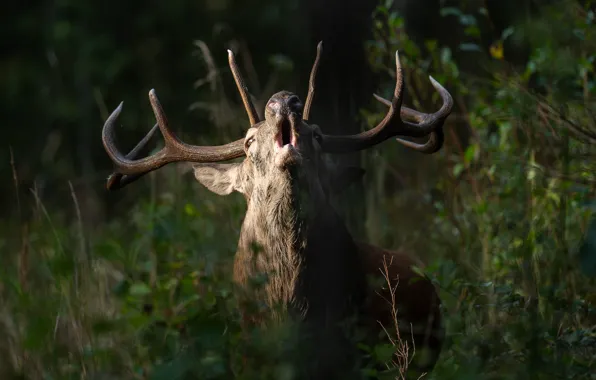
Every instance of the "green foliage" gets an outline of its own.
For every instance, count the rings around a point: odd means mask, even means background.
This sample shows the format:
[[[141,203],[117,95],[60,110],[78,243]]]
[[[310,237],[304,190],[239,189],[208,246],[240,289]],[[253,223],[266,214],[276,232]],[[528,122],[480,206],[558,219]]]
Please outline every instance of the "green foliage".
[[[379,57],[387,57],[397,48],[406,71],[407,101],[419,106],[428,92],[418,86],[429,72],[455,94],[456,105],[454,115],[461,111],[468,127],[468,142],[452,130],[461,126],[447,122],[448,140],[441,161],[428,171],[435,176],[430,182],[427,196],[418,189],[415,195],[401,194],[396,197],[386,193],[386,180],[381,172],[381,188],[375,199],[374,208],[392,211],[391,204],[402,214],[412,210],[413,198],[424,199],[426,209],[434,210],[436,217],[426,219],[419,230],[402,229],[401,243],[432,253],[433,264],[426,269],[437,278],[447,310],[449,338],[442,360],[430,377],[439,379],[486,378],[594,378],[594,324],[596,320],[593,239],[596,232],[591,221],[595,165],[591,156],[594,132],[594,47],[586,38],[595,32],[592,10],[570,0],[542,8],[540,18],[504,30],[486,50],[481,47],[475,17],[458,8],[442,8],[442,16],[456,16],[469,40],[459,49],[473,52],[481,66],[477,73],[461,73],[450,49],[429,41],[424,48],[412,48],[399,15],[381,6],[377,14],[386,21],[377,23],[376,41],[370,44],[371,62],[384,71],[394,70]],[[530,45],[531,55],[524,69],[509,63],[502,42],[507,39]],[[387,166],[409,178],[408,168],[391,163],[392,157],[388,155],[370,159],[370,167]],[[481,8],[472,13],[485,17],[487,11]],[[385,216],[389,220],[397,220],[398,213]]]
[[[367,45],[371,65],[385,77],[379,93],[389,98],[393,90],[394,52],[398,48],[406,77],[406,104],[428,112],[440,102],[427,78],[429,73],[453,93],[456,106],[446,125],[447,142],[442,152],[427,158],[387,143],[364,156],[366,171],[367,232],[369,241],[387,247],[408,249],[423,258],[445,304],[447,339],[439,364],[425,379],[594,379],[596,336],[596,223],[594,213],[595,164],[592,146],[596,140],[594,8],[574,1],[555,1],[530,20],[493,31],[487,44],[485,30],[492,18],[488,10],[471,1],[440,9],[441,17],[455,19],[463,39],[453,46],[440,45],[438,36],[421,42],[409,37],[405,20],[388,1],[376,8],[374,38]],[[68,208],[45,205],[36,189],[30,206],[24,196],[17,202],[21,218],[2,222],[0,280],[0,378],[92,379],[295,379],[297,368],[285,360],[295,353],[295,328],[288,324],[266,329],[242,329],[231,267],[245,205],[241,196],[217,197],[171,169],[149,175],[149,193],[129,191],[131,199],[119,200],[116,219],[91,226],[77,214],[76,192],[53,187],[56,197],[75,198]],[[198,41],[186,51],[175,44],[217,30],[208,17],[221,13],[226,2],[162,5],[150,12],[138,3],[132,20],[113,11],[114,3],[98,15],[78,3],[63,1],[55,3],[55,20],[44,23],[44,43],[52,47],[47,54],[52,65],[40,71],[39,62],[25,56],[3,64],[8,125],[32,125],[32,118],[46,120],[42,134],[56,124],[69,128],[99,118],[86,96],[96,94],[97,109],[139,89],[134,78],[162,71],[194,73],[189,60],[177,60],[196,48],[208,62],[206,45]],[[228,102],[215,63],[205,78],[198,80],[195,104],[170,105],[184,114],[188,107],[210,111],[203,124],[233,135],[232,124],[244,110]],[[58,177],[74,172],[70,162],[84,162],[57,154],[62,131],[43,142],[42,162],[35,163]],[[252,52],[262,73],[275,66],[276,74],[290,73],[294,63],[269,46]],[[256,18],[265,29],[253,38],[272,40],[266,29],[274,29],[279,16],[296,5],[275,3]],[[114,18],[114,30],[131,29],[146,36],[132,47],[117,32],[104,31],[101,19]],[[392,356],[391,346],[361,347],[371,361],[383,361]],[[155,26],[193,24],[193,32],[176,28],[167,41],[155,37]],[[244,7],[230,16],[241,32],[254,29],[255,20],[245,20]],[[24,35],[37,26],[35,17],[25,13],[14,28]],[[124,124],[132,127],[145,96],[124,114]],[[369,125],[381,120],[385,108],[362,112]],[[395,378],[395,368],[383,373],[362,369],[369,378]],[[523,64],[510,58],[519,46],[529,49]],[[29,134],[11,127],[10,141],[18,142]],[[90,140],[83,130],[75,140],[85,148]],[[93,82],[110,84],[109,99]],[[16,112],[26,100],[31,112],[18,116]],[[266,283],[266,277],[254,280],[255,291]],[[167,83],[157,83],[166,93],[174,94]],[[140,72],[130,72],[130,59]],[[249,305],[258,312],[264,305]]]
[[[5,337],[4,354],[0,366],[4,378],[19,375],[29,378],[77,378],[85,373],[112,378],[184,379],[189,378],[212,379],[269,379],[291,378],[292,368],[282,360],[292,348],[291,329],[284,325],[266,332],[241,330],[236,298],[231,279],[231,259],[235,250],[242,210],[240,197],[224,200],[199,188],[200,202],[189,202],[198,186],[175,194],[167,192],[158,198],[138,202],[127,220],[117,221],[95,233],[89,251],[90,262],[76,261],[80,240],[85,239],[75,227],[56,230],[50,219],[35,221],[23,236],[23,247],[3,269],[3,303],[1,330]]]

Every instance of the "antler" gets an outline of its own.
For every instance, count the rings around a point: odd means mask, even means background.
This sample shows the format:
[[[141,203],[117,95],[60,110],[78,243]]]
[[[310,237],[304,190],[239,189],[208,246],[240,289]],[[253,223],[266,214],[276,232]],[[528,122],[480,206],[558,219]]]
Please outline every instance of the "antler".
[[[303,112],[303,120],[308,121],[310,112],[311,105],[314,98],[316,76],[319,64],[320,64],[320,58],[323,44],[321,40],[318,44],[316,57],[312,67],[310,76],[309,81],[309,88]]]
[[[398,138],[395,140],[405,146],[424,153],[430,154],[434,153],[440,149],[444,142],[444,133],[442,126],[429,134],[429,138],[427,142],[423,144],[416,143],[411,141]],[[427,116],[428,115],[404,106],[403,106],[400,110],[400,116],[412,119],[420,123],[424,121]],[[376,94],[373,94],[374,98],[388,107],[391,107],[392,103],[388,100]]]
[[[169,163],[178,161],[209,162],[222,161],[243,156],[243,139],[221,146],[205,147],[188,145],[180,141],[169,128],[167,120],[160,103],[153,89],[148,95],[158,122],[138,144],[124,157],[115,146],[113,128],[122,108],[122,102],[105,122],[102,136],[105,149],[118,169],[108,177],[107,188],[111,190],[119,189],[138,179],[144,175]],[[228,49],[228,62],[252,126],[260,121],[242,76],[239,70],[232,51]],[[166,146],[154,156],[139,160],[135,160],[139,154],[156,132],[159,127],[165,139]]]
[[[224,145],[214,146],[197,146],[184,143],[170,130],[166,116],[153,88],[149,93],[149,98],[158,124],[142,139],[132,151],[125,156],[116,148],[114,141],[114,128],[118,117],[122,109],[122,102],[113,112],[105,122],[102,134],[102,138],[105,150],[116,166],[116,170],[108,179],[107,188],[111,190],[121,188],[150,172],[170,163],[183,161],[190,162],[215,162],[224,161],[243,156],[245,153],[243,148],[244,138]],[[134,159],[154,134],[158,127],[165,140],[165,146],[157,153],[151,156],[136,160]]]
[[[114,172],[108,176],[107,184],[106,187],[111,190],[115,190],[119,189],[136,180],[148,172],[131,175],[126,175],[116,172]],[[138,157],[138,156],[141,151],[147,144],[154,135],[158,128],[158,124],[155,124],[154,126],[142,140],[124,157],[127,159],[132,160]]]
[[[389,110],[384,119],[373,129],[354,135],[341,136],[323,135],[322,146],[324,151],[330,153],[344,153],[362,150],[378,144],[394,136],[421,137],[429,136],[429,140],[425,144],[420,144],[399,138],[395,138],[399,143],[424,153],[434,153],[442,147],[444,139],[442,127],[446,117],[450,114],[453,104],[453,100],[449,92],[430,76],[429,77],[433,86],[439,93],[443,101],[442,107],[436,112],[432,114],[425,114],[406,107],[402,107],[404,87],[404,80],[398,52],[396,51],[395,57],[396,61],[396,85],[392,102],[375,95],[376,99],[389,106]],[[415,120],[417,124],[402,120],[401,116]]]
[[[242,98],[244,105],[248,115],[251,126],[257,124],[260,120],[257,112],[248,92],[247,87],[237,66],[234,55],[232,51],[228,49],[228,61],[238,89]]]

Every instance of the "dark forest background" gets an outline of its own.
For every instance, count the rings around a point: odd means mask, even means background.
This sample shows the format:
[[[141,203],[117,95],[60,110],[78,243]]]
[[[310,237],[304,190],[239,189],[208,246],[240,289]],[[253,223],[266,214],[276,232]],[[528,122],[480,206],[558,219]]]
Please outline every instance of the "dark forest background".
[[[241,195],[218,197],[197,184],[185,165],[169,165],[121,191],[107,192],[104,184],[113,167],[100,142],[103,123],[120,101],[125,101],[118,136],[121,149],[131,149],[155,122],[146,93],[154,87],[176,132],[188,143],[216,145],[244,135],[248,122],[227,63],[226,49],[233,49],[260,111],[271,94],[284,88],[306,97],[309,74],[319,40],[325,42],[311,119],[327,133],[352,133],[369,128],[383,117],[384,107],[374,101],[373,92],[390,98],[394,82],[394,51],[399,49],[406,76],[406,105],[429,113],[441,104],[428,79],[429,73],[453,94],[456,107],[446,123],[446,146],[438,153],[427,157],[392,142],[342,160],[362,165],[368,174],[340,198],[341,211],[355,236],[372,243],[416,252],[428,265],[425,272],[435,280],[445,303],[448,338],[436,370],[427,379],[596,379],[596,222],[594,218],[596,173],[596,80],[594,76],[596,53],[595,4],[585,0],[286,0],[246,0],[94,1],[53,0],[5,3],[0,14],[0,105],[1,115],[0,170],[0,378],[45,379],[180,378],[215,379],[292,379],[292,368],[280,360],[288,342],[285,331],[258,333],[249,342],[241,340],[229,270],[245,208]],[[369,347],[369,355],[382,361],[392,356],[390,347]],[[368,371],[370,378],[389,376]],[[190,326],[183,334],[177,326]]]

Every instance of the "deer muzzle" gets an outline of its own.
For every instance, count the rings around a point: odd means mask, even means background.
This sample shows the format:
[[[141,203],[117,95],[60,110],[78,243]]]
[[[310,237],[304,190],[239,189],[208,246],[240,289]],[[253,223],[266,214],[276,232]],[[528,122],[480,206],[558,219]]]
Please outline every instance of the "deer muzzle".
[[[275,152],[275,162],[277,166],[282,168],[291,165],[295,165],[301,163],[301,156],[299,150],[298,142],[299,136],[296,127],[300,120],[299,116],[295,114],[291,114],[287,116],[278,114],[276,118],[277,133],[275,135],[275,142],[274,146]]]
[[[278,167],[283,167],[300,162],[299,141],[298,127],[302,121],[303,104],[297,96],[286,91],[273,95],[267,104],[266,109],[266,118],[275,129],[274,138],[275,162]]]

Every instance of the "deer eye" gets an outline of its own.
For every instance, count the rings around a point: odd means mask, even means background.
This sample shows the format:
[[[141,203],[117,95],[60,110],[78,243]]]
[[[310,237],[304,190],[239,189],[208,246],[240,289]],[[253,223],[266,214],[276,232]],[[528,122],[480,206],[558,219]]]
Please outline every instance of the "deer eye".
[[[316,133],[314,133],[314,137],[316,141],[317,140],[318,143],[321,143],[322,141],[322,136],[320,134]]]
[[[250,138],[246,140],[245,144],[245,148],[248,149],[253,142],[255,141],[254,137],[250,137]]]

